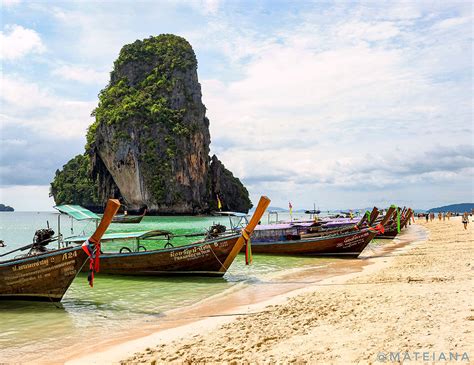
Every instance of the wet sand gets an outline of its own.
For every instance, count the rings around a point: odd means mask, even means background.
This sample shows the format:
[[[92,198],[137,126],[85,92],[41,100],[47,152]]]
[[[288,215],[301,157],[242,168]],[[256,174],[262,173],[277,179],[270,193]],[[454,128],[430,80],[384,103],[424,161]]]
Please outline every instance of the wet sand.
[[[406,244],[424,233],[423,222],[404,231],[400,240],[377,240],[383,244],[373,246],[358,260],[342,260],[333,266],[328,276],[328,270],[300,270],[278,279],[241,288],[220,297],[214,297],[188,309],[170,313],[154,334],[115,346],[90,356],[76,358],[72,363],[114,363],[126,359],[125,363],[180,362],[209,362],[226,361],[249,362],[288,361],[331,362],[374,362],[378,352],[401,351],[450,351],[453,345],[464,345],[465,351],[472,337],[472,303],[467,292],[472,289],[472,282],[468,280],[472,271],[472,233],[461,230],[461,222],[451,221],[428,224],[431,229],[430,240]],[[462,269],[452,273],[453,259],[460,262]],[[431,302],[433,306],[428,316],[425,309]],[[453,316],[448,323],[444,323],[445,316]]]

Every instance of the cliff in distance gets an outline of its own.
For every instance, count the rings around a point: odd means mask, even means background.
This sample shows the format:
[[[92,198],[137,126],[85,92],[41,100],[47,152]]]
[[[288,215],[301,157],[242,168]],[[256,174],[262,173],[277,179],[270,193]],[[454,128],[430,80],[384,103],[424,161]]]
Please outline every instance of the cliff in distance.
[[[210,135],[206,109],[201,99],[201,89],[197,75],[197,60],[190,44],[183,38],[172,35],[160,35],[130,44],[123,47],[111,73],[110,82],[100,93],[98,107],[94,110],[95,122],[89,127],[86,148],[87,176],[92,186],[97,185],[97,196],[93,198],[86,194],[90,202],[73,201],[77,204],[85,203],[102,204],[110,197],[120,198],[129,211],[138,211],[145,205],[152,214],[192,214],[205,213],[217,208],[218,195],[225,210],[247,211],[252,207],[247,191],[240,181],[215,157],[209,158]],[[67,180],[63,174],[66,169],[67,163],[63,170],[57,172],[50,191],[58,204],[71,203],[56,180]]]
[[[13,212],[14,210],[15,209],[10,206],[2,204],[0,204],[0,212]]]

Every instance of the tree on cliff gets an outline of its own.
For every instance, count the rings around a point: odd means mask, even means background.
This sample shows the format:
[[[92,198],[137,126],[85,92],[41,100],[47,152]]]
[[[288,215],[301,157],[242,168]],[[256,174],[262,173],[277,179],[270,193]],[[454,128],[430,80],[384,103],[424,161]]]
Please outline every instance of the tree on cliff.
[[[57,170],[53,181],[50,188],[50,196],[54,196],[55,202],[57,205],[66,204],[79,204],[89,208],[97,207],[100,203],[97,192],[98,188],[97,184],[91,178],[89,169],[90,161],[89,157],[84,155],[77,155],[63,166],[62,170]]]
[[[129,210],[137,210],[145,204],[152,213],[178,213],[189,214],[206,212],[212,209],[216,190],[226,197],[223,208],[248,212],[251,206],[247,190],[223,165],[213,169],[210,165],[219,162],[217,157],[211,162],[209,158],[209,121],[205,115],[206,109],[201,99],[201,89],[197,75],[197,60],[191,46],[184,38],[173,35],[166,34],[137,41],[123,47],[114,65],[109,84],[100,93],[98,106],[94,111],[95,121],[90,127],[87,134],[86,154],[90,157],[90,170],[93,181],[97,181],[99,201],[103,203],[110,197],[122,198]],[[63,191],[55,178],[53,196],[72,198],[69,190]]]

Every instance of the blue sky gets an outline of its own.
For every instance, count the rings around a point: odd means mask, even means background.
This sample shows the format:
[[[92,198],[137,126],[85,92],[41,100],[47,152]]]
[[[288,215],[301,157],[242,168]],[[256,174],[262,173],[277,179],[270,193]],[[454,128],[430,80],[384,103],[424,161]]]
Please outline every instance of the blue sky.
[[[48,186],[56,169],[83,150],[86,128],[92,121],[90,114],[97,103],[97,94],[107,84],[112,65],[123,45],[153,35],[172,33],[183,36],[192,44],[198,59],[198,72],[211,129],[211,151],[246,184],[254,201],[263,193],[272,198],[272,205],[286,207],[291,200],[295,209],[312,207],[313,203],[324,209],[396,204],[427,208],[447,203],[473,201],[473,175],[474,167],[472,102],[473,98],[472,61],[473,10],[470,2],[453,2],[255,1],[40,1],[2,0],[1,49],[2,76],[0,102],[0,202],[12,205],[20,210],[48,210],[54,204],[48,196]]]

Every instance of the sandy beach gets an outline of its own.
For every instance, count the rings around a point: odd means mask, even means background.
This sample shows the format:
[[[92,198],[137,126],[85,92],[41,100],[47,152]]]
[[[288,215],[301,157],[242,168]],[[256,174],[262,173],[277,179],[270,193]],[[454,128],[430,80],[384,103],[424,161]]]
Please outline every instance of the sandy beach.
[[[344,282],[337,278],[312,286],[310,290],[292,297],[279,304],[266,306],[259,311],[252,311],[250,315],[239,316],[228,323],[212,328],[198,327],[195,334],[169,341],[165,339],[154,347],[144,348],[129,359],[123,359],[122,364],[178,362],[183,363],[224,362],[235,363],[371,363],[397,361],[397,356],[406,361],[444,362],[442,357],[457,356],[458,361],[471,362],[474,355],[474,305],[472,296],[473,254],[473,240],[472,227],[464,231],[459,217],[447,221],[436,221],[429,223],[419,220],[415,222],[430,231],[428,240],[411,245],[401,252],[373,259],[379,261],[360,273],[353,274]]]

